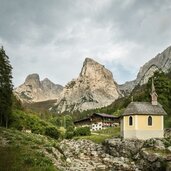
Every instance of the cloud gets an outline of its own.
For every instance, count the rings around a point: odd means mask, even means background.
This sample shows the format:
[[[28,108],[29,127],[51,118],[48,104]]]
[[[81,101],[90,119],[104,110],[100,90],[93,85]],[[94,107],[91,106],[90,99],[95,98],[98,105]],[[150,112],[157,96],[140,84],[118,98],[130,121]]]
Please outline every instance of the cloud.
[[[85,57],[91,57],[103,64],[113,72],[114,78],[117,82],[121,83],[135,78],[140,66],[170,45],[171,29],[171,25],[170,21],[171,15],[171,2],[168,0],[150,0],[152,1],[145,0],[141,1],[135,0],[127,0],[123,1],[117,0],[88,0],[84,1],[78,0],[73,1],[67,0],[28,0],[0,0],[0,21],[1,25],[0,30],[0,43],[3,44],[10,59],[13,67],[14,84],[17,86],[22,83],[27,75],[35,72],[39,73],[41,78],[47,77],[56,83],[65,84],[73,78],[76,78],[79,74]]]

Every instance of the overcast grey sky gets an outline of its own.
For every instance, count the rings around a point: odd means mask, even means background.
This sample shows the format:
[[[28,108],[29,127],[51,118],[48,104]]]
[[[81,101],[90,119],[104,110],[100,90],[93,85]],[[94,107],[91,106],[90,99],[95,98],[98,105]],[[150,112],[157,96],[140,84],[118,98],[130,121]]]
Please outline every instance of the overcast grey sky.
[[[0,0],[0,42],[4,47],[13,67],[14,85],[17,86],[22,83],[27,75],[33,73],[38,73],[41,79],[47,77],[54,82],[64,85],[69,81],[79,75],[85,57],[90,57],[104,65],[113,72],[114,79],[119,83],[123,83],[129,80],[135,79],[140,66],[142,65],[164,49],[171,45],[171,0]]]

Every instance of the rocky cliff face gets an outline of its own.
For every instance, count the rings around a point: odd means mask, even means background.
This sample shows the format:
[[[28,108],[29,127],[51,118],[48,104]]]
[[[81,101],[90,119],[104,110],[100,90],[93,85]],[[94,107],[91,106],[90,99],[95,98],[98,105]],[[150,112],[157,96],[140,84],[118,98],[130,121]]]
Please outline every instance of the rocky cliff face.
[[[120,86],[120,90],[123,92],[130,93],[137,84],[142,85],[147,83],[150,77],[152,77],[155,71],[160,71],[160,70],[166,73],[171,69],[171,46],[170,46],[161,53],[160,53],[155,57],[141,67],[136,79],[136,80],[130,82],[126,82],[126,83]]]
[[[32,75],[28,75],[24,83],[15,89],[14,90],[15,95],[23,102],[29,103],[36,102],[44,101],[48,100],[57,99],[57,98],[63,89],[64,88],[60,85],[55,84],[50,81],[50,80],[46,78],[42,81],[41,82],[38,74],[30,74]]]
[[[121,96],[121,94],[116,83],[113,79],[112,73],[108,70],[102,65],[89,58],[86,58],[83,65],[81,72],[78,78],[68,83],[65,87],[57,101],[56,105],[53,109],[57,111],[58,112],[62,112],[67,111],[71,112],[76,110],[83,111],[83,110],[99,108],[110,104],[114,101]]]

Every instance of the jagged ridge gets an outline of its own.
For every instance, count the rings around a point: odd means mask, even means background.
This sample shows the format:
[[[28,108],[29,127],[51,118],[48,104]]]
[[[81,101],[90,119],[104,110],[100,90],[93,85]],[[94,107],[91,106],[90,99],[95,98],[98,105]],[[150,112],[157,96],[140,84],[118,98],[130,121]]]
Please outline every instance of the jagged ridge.
[[[149,78],[153,76],[154,72],[162,70],[161,71],[165,72],[163,73],[168,73],[171,68],[171,46],[170,46],[161,53],[160,53],[149,61],[142,66],[139,71],[136,79],[132,81],[127,82],[124,84],[119,86],[121,91],[125,93],[125,94],[129,94],[133,89],[136,85],[143,85],[147,83],[149,79]]]
[[[83,64],[83,66],[79,76],[77,79],[73,80],[66,85],[57,101],[56,105],[53,109],[58,112],[62,112],[67,111],[72,112],[77,110],[81,111],[85,110],[98,108],[109,105],[122,95],[121,94],[118,88],[117,83],[113,80],[113,76],[111,72],[108,70],[102,65],[90,58],[86,58]]]
[[[57,99],[57,98],[61,92],[63,88],[61,85],[53,84],[55,83],[51,82],[48,78],[46,78],[43,80],[41,82],[38,74],[31,74],[29,75],[28,75],[24,83],[15,89],[14,90],[15,95],[23,102],[29,103],[36,102],[44,101],[49,100]]]

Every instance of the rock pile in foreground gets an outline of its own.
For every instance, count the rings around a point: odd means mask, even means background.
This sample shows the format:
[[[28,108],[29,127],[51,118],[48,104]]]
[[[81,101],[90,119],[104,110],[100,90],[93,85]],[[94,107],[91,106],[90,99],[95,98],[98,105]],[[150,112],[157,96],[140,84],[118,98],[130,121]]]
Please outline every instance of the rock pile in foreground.
[[[53,139],[44,136],[31,133],[26,133],[10,129],[4,129],[0,128],[0,147],[16,147],[16,145],[22,149],[27,149],[31,151],[35,154],[39,154],[47,159],[49,158],[48,163],[54,164],[55,167],[61,171],[171,171],[171,135],[168,129],[166,138],[162,139],[150,139],[145,141],[135,140],[123,140],[119,138],[115,138],[106,140],[103,144],[97,144],[91,141],[87,140],[63,140],[59,142]],[[29,159],[33,160],[37,160],[34,154],[33,156]],[[22,156],[20,162],[26,160]]]
[[[60,169],[64,170],[73,171],[89,171],[102,170],[106,171],[113,170],[132,171],[136,170],[136,168],[135,163],[131,161],[127,158],[116,156],[118,157],[115,157],[105,152],[104,146],[100,144],[96,144],[88,140],[77,140],[79,141],[71,140],[64,140],[60,143],[60,147],[63,152],[64,152],[66,159],[66,164],[65,166],[61,166]]]
[[[143,170],[150,171],[159,171],[163,170],[170,171],[171,169],[171,138],[163,139],[164,140],[158,139],[151,139],[146,141],[134,140],[123,140],[114,138],[116,139],[110,139],[105,141],[104,144],[96,144],[88,140],[64,140],[59,144],[59,148],[62,153],[55,155],[59,157],[53,161],[60,170],[77,171],[94,171],[98,170],[105,171],[145,171]]]

